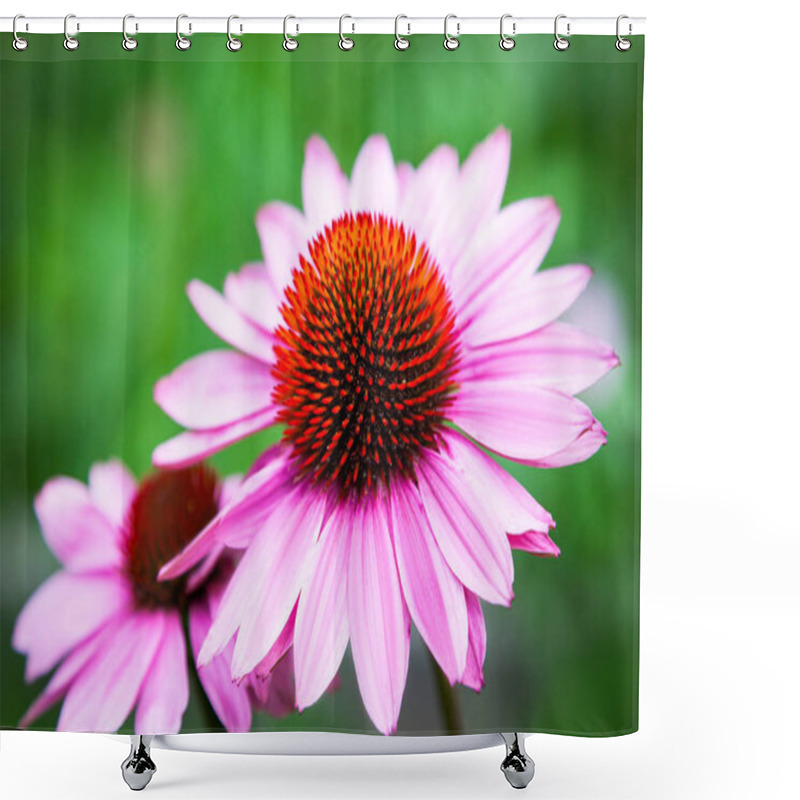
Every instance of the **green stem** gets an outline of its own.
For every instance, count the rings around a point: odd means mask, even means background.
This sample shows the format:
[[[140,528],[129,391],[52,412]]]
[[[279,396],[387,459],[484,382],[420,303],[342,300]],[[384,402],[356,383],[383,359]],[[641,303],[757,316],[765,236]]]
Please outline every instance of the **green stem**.
[[[206,730],[225,730],[224,726],[216,713],[207,696],[200,680],[194,655],[192,651],[188,628],[188,616],[184,614],[184,622],[185,640],[187,644],[187,657],[190,685],[190,696],[197,697]]]
[[[463,726],[460,709],[454,687],[450,685],[448,679],[431,654],[431,662],[442,714],[446,731],[450,734],[463,734]]]

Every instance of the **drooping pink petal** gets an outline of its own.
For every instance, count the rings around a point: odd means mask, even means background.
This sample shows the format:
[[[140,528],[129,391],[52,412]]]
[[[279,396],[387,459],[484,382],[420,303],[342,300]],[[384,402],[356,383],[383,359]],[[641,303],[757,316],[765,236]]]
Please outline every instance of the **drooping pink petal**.
[[[164,627],[160,645],[143,682],[136,709],[134,729],[136,734],[170,734],[179,732],[183,716],[189,701],[189,687],[185,639],[180,614],[176,609],[164,613]]]
[[[269,427],[274,424],[278,409],[272,406],[237,422],[209,430],[186,431],[157,446],[153,452],[152,459],[154,466],[173,469],[195,464],[229,445],[241,440],[251,434]]]
[[[59,571],[46,580],[27,601],[16,621],[12,639],[13,648],[27,657],[25,678],[29,682],[48,672],[70,651],[107,623],[125,612],[131,601],[130,585],[119,571],[79,574]]]
[[[467,314],[472,301],[501,279],[530,279],[539,267],[551,245],[560,220],[560,211],[551,197],[522,199],[504,208],[481,228],[454,268],[451,281],[454,301],[462,314]]]
[[[75,678],[94,657],[101,645],[106,641],[108,625],[96,631],[96,632],[76,646],[61,663],[42,692],[37,697],[26,711],[19,723],[20,728],[26,729],[38,718],[63,698]]]
[[[458,462],[444,450],[438,453],[431,450],[420,460],[417,475],[421,497],[433,534],[449,566],[464,585],[488,601],[497,604],[509,605],[512,599],[513,563],[506,533],[500,521],[494,517],[482,489],[476,489],[473,479],[466,474],[467,466]]]
[[[267,364],[271,364],[274,360],[273,341],[270,335],[241,312],[225,297],[202,281],[192,280],[187,287],[187,294],[195,310],[208,327],[224,341],[239,350]]]
[[[542,328],[516,339],[488,344],[475,349],[463,348],[459,377],[460,382],[513,378],[524,373],[540,386],[574,394],[583,391],[620,363],[619,359],[610,346],[572,326],[561,322],[552,322]]]
[[[469,642],[465,672],[460,680],[463,684],[479,693],[484,686],[483,667],[486,651],[486,631],[484,618],[479,598],[469,590],[465,590],[466,601],[469,623]]]
[[[460,386],[454,403],[450,411],[450,418],[468,434],[489,449],[510,459],[529,464],[535,460],[549,457],[569,446],[593,425],[595,421],[590,409],[579,400],[565,393],[540,387],[526,375],[514,377],[468,382]]]
[[[122,462],[116,459],[105,462],[97,462],[91,467],[89,475],[89,494],[94,505],[104,512],[111,522],[118,530],[118,536],[123,526],[128,509],[135,495],[137,488],[136,480]]]
[[[555,543],[548,534],[538,531],[529,531],[522,534],[514,535],[509,535],[509,542],[512,549],[518,549],[536,555],[544,557],[559,557],[561,552],[559,547]]]
[[[260,239],[268,277],[273,286],[276,298],[282,298],[285,289],[290,282],[293,268],[299,267],[299,254],[307,254],[306,244],[311,232],[307,220],[299,210],[292,206],[282,202],[272,202],[260,208],[256,216],[256,226]]]
[[[250,541],[271,511],[274,503],[285,489],[287,482],[286,465],[289,454],[285,447],[277,445],[268,450],[270,457],[264,459],[263,466],[243,480],[233,494],[222,507],[218,515],[179,553],[160,568],[158,580],[171,580],[191,569],[221,544],[228,544],[230,537],[235,534],[242,540],[236,544],[241,547],[245,546],[244,533]]]
[[[472,491],[482,496],[489,515],[496,520],[506,534],[522,534],[533,530],[547,534],[555,525],[553,518],[511,474],[504,469],[490,456],[457,431],[447,430],[441,434],[450,459],[463,467],[463,480],[470,485]]]
[[[461,168],[455,194],[448,199],[449,212],[442,243],[446,253],[444,270],[450,274],[446,264],[453,264],[469,244],[476,230],[499,211],[506,184],[510,159],[510,134],[505,128],[499,128],[482,142],[475,146]]]
[[[296,707],[294,677],[293,673],[291,653],[287,653],[274,667],[268,675],[261,677],[254,675],[249,678],[248,685],[255,699],[257,708],[274,717],[282,717],[293,712]]]
[[[274,669],[276,665],[287,653],[292,645],[295,632],[297,609],[297,602],[295,605],[286,623],[267,653],[249,674],[256,677],[265,677]]]
[[[434,537],[418,491],[415,486],[397,481],[392,488],[391,512],[393,541],[404,596],[414,623],[451,684],[459,680],[465,668],[468,633],[467,613],[463,586],[450,569]]]
[[[231,661],[233,653],[233,641],[204,667],[198,669],[198,676],[208,699],[220,720],[229,732],[246,732],[250,730],[252,718],[250,702],[245,687],[236,685],[231,676]],[[189,605],[189,630],[190,642],[193,654],[196,659],[211,626],[212,615],[219,601],[224,585],[218,582],[208,588],[209,596],[198,599]],[[210,598],[212,592],[220,595],[215,604]]]
[[[165,611],[132,613],[118,623],[105,628],[102,642],[98,646],[95,656],[77,675],[67,691],[57,725],[59,731],[84,732],[114,732],[122,725],[136,702],[143,682],[160,644],[165,624]]]
[[[511,340],[536,330],[551,322],[568,309],[586,287],[592,275],[590,268],[584,265],[568,265],[539,271],[531,277],[512,275],[495,283],[471,304],[464,320],[463,340],[469,347],[477,347],[491,342]]]
[[[237,632],[232,665],[232,676],[236,681],[253,670],[269,651],[283,629],[294,607],[304,580],[309,551],[319,532],[323,506],[322,498],[315,492],[302,487],[285,493],[275,505],[245,552],[228,584],[217,614],[199,656],[199,665],[206,665]]]
[[[182,426],[193,429],[212,429],[231,424],[268,409],[272,404],[271,397],[275,382],[267,365],[251,357],[232,350],[211,350],[200,354],[186,361],[156,383],[153,392],[154,400],[168,415]]]
[[[582,462],[586,460],[596,453],[598,449],[606,443],[608,434],[596,419],[591,426],[573,442],[561,450],[549,456],[527,462],[532,466],[544,468],[554,468],[566,466]]]
[[[317,231],[328,223],[342,215],[347,206],[348,196],[348,181],[341,169],[338,161],[325,140],[315,134],[306,143],[302,177],[303,210],[313,230]]]
[[[105,513],[95,505],[86,485],[72,478],[61,476],[48,480],[35,499],[34,506],[45,540],[53,553],[69,571],[103,570],[118,567],[122,562],[122,552],[119,546],[120,539],[118,530]]]
[[[398,182],[392,153],[387,138],[381,135],[372,135],[364,142],[358,154],[352,171],[349,204],[352,211],[382,212],[391,216],[396,215],[398,202]]]
[[[396,730],[407,675],[410,637],[410,619],[401,588],[387,517],[381,499],[364,503],[358,512],[354,513],[347,581],[348,595],[348,620],[354,664],[361,696],[368,714],[379,731],[388,735]]]
[[[313,548],[309,578],[301,590],[294,639],[293,659],[295,676],[297,708],[301,711],[315,703],[326,690],[337,673],[345,651],[349,635],[347,620],[347,583],[351,516],[346,509],[342,509],[331,518]]]
[[[412,165],[407,162],[399,162],[396,167],[396,171],[398,183],[398,208],[402,208],[406,194],[414,178],[415,171]]]
[[[279,309],[283,297],[274,286],[264,263],[252,263],[245,265],[236,272],[230,273],[225,278],[223,290],[224,295],[236,309],[261,328],[271,332],[282,321]]]

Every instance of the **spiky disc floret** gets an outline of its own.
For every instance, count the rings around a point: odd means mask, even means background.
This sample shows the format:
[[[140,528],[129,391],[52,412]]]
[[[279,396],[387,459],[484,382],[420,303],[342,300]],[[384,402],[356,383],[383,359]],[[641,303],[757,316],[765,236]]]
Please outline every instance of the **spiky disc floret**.
[[[281,309],[283,323],[277,331],[274,401],[281,407],[278,420],[286,424],[284,439],[292,444],[298,470],[323,485],[337,484],[343,494],[359,494],[389,484],[393,475],[414,476],[414,465],[421,449],[438,447],[438,432],[453,395],[459,347],[452,303],[438,268],[425,246],[401,225],[379,214],[346,214],[332,223],[309,244],[309,259],[301,257]]]
[[[215,473],[204,464],[178,470],[158,472],[143,480],[133,501],[127,517],[126,570],[132,582],[135,600],[140,607],[176,606],[184,602],[185,576],[172,580],[159,582],[157,576],[160,568],[180,551],[211,521],[218,511],[218,483]]]

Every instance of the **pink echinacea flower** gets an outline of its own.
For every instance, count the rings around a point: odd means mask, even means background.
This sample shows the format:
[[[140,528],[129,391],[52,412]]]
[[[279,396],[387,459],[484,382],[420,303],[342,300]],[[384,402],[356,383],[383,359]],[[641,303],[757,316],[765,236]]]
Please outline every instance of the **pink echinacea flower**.
[[[485,450],[532,467],[555,467],[587,460],[606,440],[606,433],[585,404],[573,397],[619,363],[611,347],[557,320],[585,288],[592,272],[582,264],[539,270],[561,218],[551,198],[528,198],[501,208],[510,160],[510,133],[498,128],[460,165],[455,149],[442,144],[417,167],[395,163],[387,139],[376,135],[364,142],[348,180],[327,144],[317,136],[308,140],[302,178],[303,210],[276,201],[259,210],[256,221],[265,260],[226,277],[223,294],[196,280],[187,287],[190,300],[208,327],[235,349],[200,353],[155,385],[155,400],[186,431],[155,448],[154,464],[174,467],[190,464],[270,425],[285,425],[281,442],[268,449],[217,518],[160,573],[174,579],[222,545],[244,549],[198,657],[202,665],[235,641],[231,664],[234,680],[247,676],[291,629],[297,705],[301,710],[315,702],[334,677],[349,641],[362,700],[375,726],[384,734],[395,731],[407,675],[411,621],[451,683],[482,688],[486,637],[481,601],[509,606],[513,598],[513,548],[548,557],[560,554],[550,535],[554,519]]]

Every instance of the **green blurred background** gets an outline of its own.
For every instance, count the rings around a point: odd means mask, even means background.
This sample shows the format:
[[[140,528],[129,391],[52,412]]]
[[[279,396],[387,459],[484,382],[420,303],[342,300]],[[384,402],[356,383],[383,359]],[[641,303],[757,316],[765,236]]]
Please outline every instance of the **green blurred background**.
[[[313,132],[325,136],[348,173],[361,143],[372,132],[386,133],[396,158],[417,164],[442,141],[453,144],[462,156],[500,124],[512,132],[511,168],[504,203],[535,195],[553,195],[562,210],[562,224],[544,266],[582,262],[596,270],[592,284],[568,317],[614,344],[623,365],[583,395],[610,434],[608,444],[590,462],[554,471],[508,466],[555,517],[559,561],[515,553],[515,600],[510,610],[485,605],[488,634],[485,688],[479,695],[459,686],[454,691],[466,731],[517,730],[603,735],[634,731],[638,723],[638,555],[639,533],[641,114],[643,38],[635,38],[631,52],[619,54],[608,37],[575,37],[566,53],[555,52],[550,36],[525,37],[510,53],[499,50],[496,37],[465,37],[458,51],[445,52],[439,37],[415,37],[409,51],[397,53],[390,37],[358,37],[353,52],[341,53],[333,36],[302,36],[299,51],[287,55],[274,36],[246,37],[242,52],[229,54],[220,35],[195,36],[190,51],[177,52],[172,35],[147,35],[133,53],[122,51],[118,35],[88,34],[77,52],[66,53],[58,36],[32,36],[26,53],[12,51],[10,34],[0,41],[0,266],[1,272],[0,727],[13,727],[47,679],[25,685],[22,658],[9,647],[14,621],[26,599],[58,566],[39,533],[31,501],[48,477],[62,473],[86,480],[91,462],[120,455],[140,478],[148,469],[153,447],[180,429],[152,403],[152,384],[190,356],[221,344],[198,319],[185,296],[185,284],[197,276],[219,289],[226,273],[261,257],[253,219],[258,206],[275,198],[299,205],[304,142]],[[253,730],[374,730],[362,708],[349,653],[342,670],[342,688],[306,712],[280,720],[258,715]],[[444,730],[431,663],[415,632],[399,732],[425,734]],[[241,472],[275,435],[263,434],[238,445],[212,459],[221,473]],[[198,703],[193,699],[182,730],[204,730]],[[55,708],[34,727],[52,730],[58,717]]]

